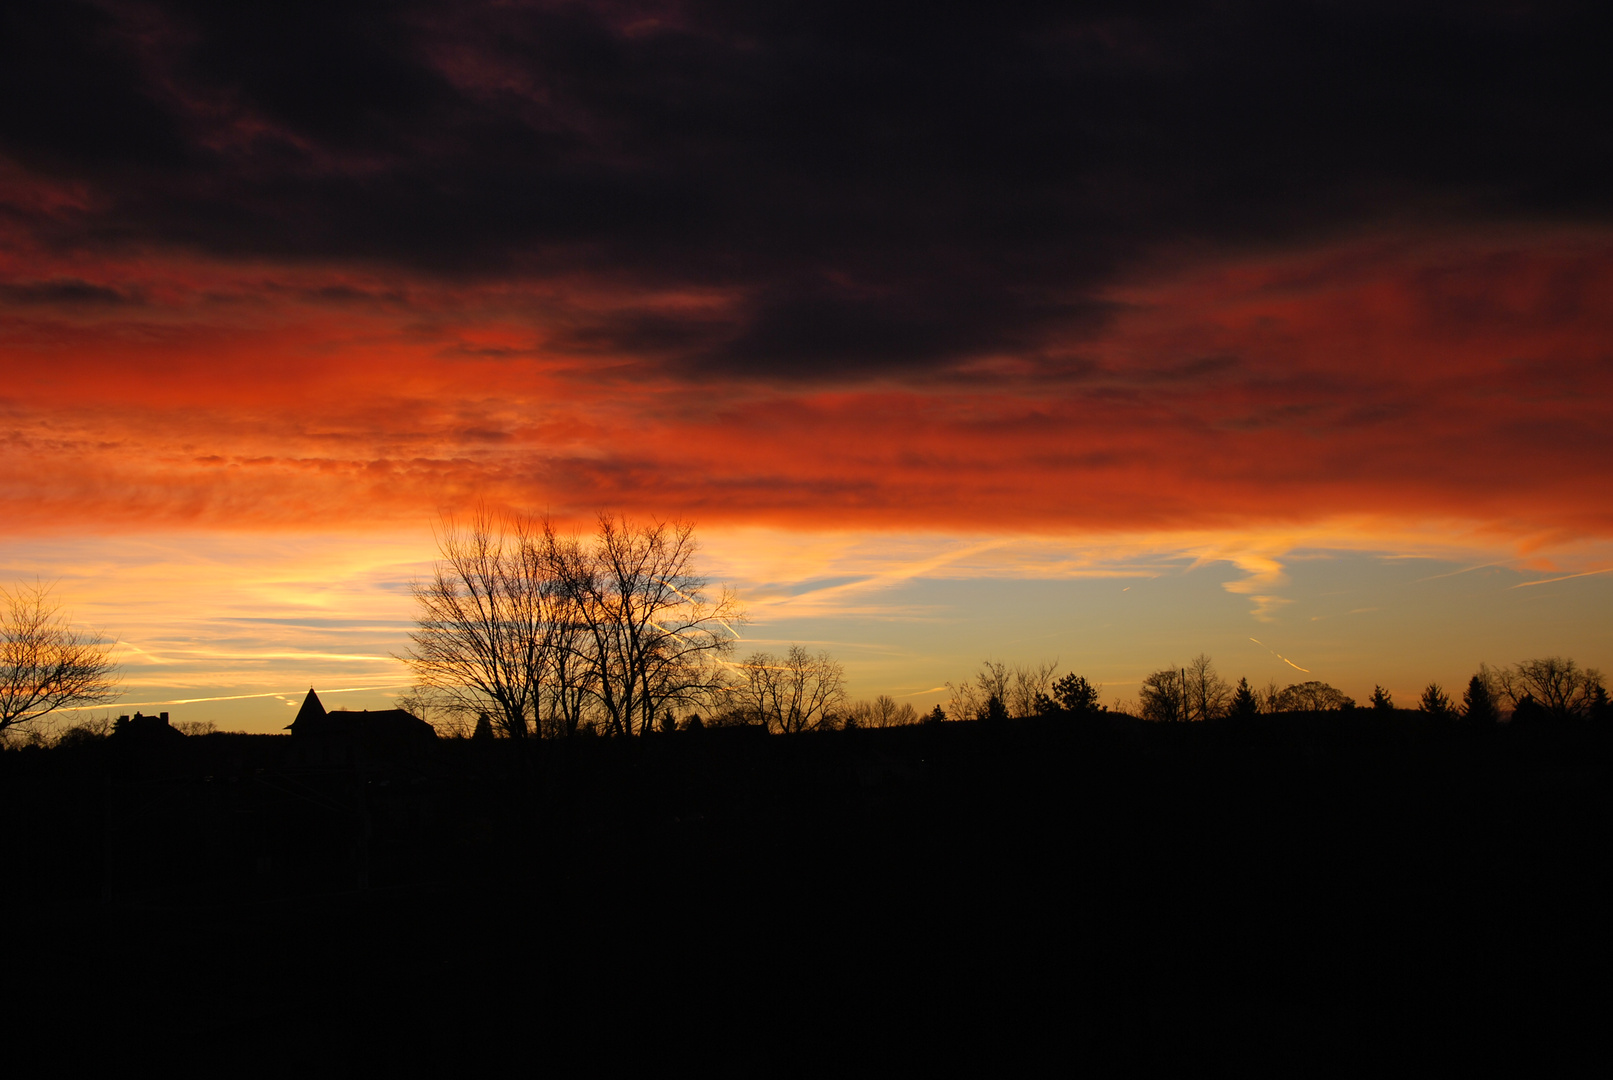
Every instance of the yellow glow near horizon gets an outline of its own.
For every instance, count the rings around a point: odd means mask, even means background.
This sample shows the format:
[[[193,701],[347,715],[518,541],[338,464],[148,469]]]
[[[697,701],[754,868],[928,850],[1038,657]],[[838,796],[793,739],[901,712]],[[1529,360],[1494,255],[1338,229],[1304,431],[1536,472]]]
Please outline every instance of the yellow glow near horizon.
[[[1208,649],[1252,670],[1253,655],[1234,661],[1237,640],[1253,641],[1285,669],[1339,683],[1386,681],[1379,668],[1403,663],[1374,643],[1410,620],[1440,619],[1439,613],[1397,606],[1396,589],[1462,589],[1500,573],[1513,596],[1545,598],[1524,611],[1550,611],[1608,580],[1613,549],[1591,542],[1544,547],[1448,523],[1386,529],[1381,521],[1356,520],[1278,529],[1079,535],[852,531],[719,526],[700,530],[702,573],[736,589],[750,616],[738,648],[776,650],[794,642],[845,660],[855,696],[886,693],[928,704],[984,655],[1088,665],[1110,688],[1131,685],[1152,667]],[[239,717],[250,702],[286,696],[285,687],[338,686],[377,707],[410,682],[400,660],[415,611],[409,583],[430,571],[436,549],[429,529],[387,533],[130,535],[7,543],[0,574],[51,581],[77,624],[102,628],[117,638],[130,704],[233,707]],[[1408,559],[1436,564],[1383,595],[1350,595],[1335,611],[1308,578],[1350,558],[1391,575]],[[1569,637],[1493,648],[1574,652],[1588,665],[1606,663],[1613,640],[1565,614]],[[1035,597],[1073,589],[1081,609],[1029,612]],[[1452,681],[1451,661],[1429,655],[1430,676]],[[1453,626],[1439,632],[1459,637],[1472,627]],[[1263,641],[1273,633],[1284,643],[1272,650]],[[1043,583],[1025,594],[1012,583]],[[976,597],[960,608],[959,588]]]

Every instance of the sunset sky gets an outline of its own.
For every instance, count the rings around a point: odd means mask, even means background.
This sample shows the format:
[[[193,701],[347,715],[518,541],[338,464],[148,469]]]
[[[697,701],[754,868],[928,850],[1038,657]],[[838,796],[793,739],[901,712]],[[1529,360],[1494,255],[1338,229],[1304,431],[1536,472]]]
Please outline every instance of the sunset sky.
[[[1596,5],[1168,4],[275,3],[55,2],[8,4],[0,25],[0,583],[48,581],[76,619],[119,639],[124,704],[249,730],[277,730],[311,683],[335,706],[381,707],[403,687],[410,581],[430,568],[438,516],[486,504],[586,525],[598,510],[694,520],[710,577],[733,585],[752,613],[742,650],[806,642],[843,660],[854,696],[889,692],[926,709],[984,658],[1059,662],[1128,699],[1145,672],[1208,652],[1224,675],[1258,684],[1322,679],[1363,700],[1381,682],[1408,706],[1431,679],[1457,691],[1476,667],[1554,654],[1613,668],[1613,68],[1603,54],[1612,29]]]

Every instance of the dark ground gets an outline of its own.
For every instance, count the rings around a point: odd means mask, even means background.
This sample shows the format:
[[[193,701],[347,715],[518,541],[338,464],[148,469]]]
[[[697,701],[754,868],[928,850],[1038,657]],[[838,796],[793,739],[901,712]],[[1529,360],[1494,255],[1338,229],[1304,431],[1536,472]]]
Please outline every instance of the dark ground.
[[[1187,726],[1056,719],[771,737],[746,729],[682,732],[626,744],[442,743],[401,759],[298,764],[291,737],[212,735],[147,745],[129,742],[0,754],[8,855],[7,1037],[14,1061],[32,1051],[107,1064],[145,1060],[230,1074],[475,1073],[511,1063],[531,1072],[693,1071],[751,1076],[930,1070],[1359,1074],[1421,1064],[1461,1070],[1517,1059],[1553,1073],[1604,1043],[1612,939],[1604,883],[1613,824],[1611,732],[1596,727],[1456,731],[1415,714],[1354,712]]]

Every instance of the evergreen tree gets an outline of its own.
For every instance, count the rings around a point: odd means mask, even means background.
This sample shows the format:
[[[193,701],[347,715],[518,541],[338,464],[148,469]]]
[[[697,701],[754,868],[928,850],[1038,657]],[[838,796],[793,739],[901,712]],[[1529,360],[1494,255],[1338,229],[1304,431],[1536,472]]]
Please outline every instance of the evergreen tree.
[[[1240,678],[1239,682],[1233,696],[1230,707],[1230,715],[1241,718],[1251,718],[1259,712],[1259,703],[1255,695],[1249,686],[1246,678]]]
[[[1452,715],[1454,711],[1448,698],[1437,683],[1430,683],[1422,693],[1419,704],[1419,710],[1434,717],[1443,718]]]
[[[1101,711],[1098,701],[1100,687],[1093,685],[1085,677],[1070,673],[1053,683],[1054,696],[1061,708],[1070,713],[1081,714]]]
[[[1467,725],[1475,727],[1485,727],[1492,726],[1498,721],[1498,712],[1493,695],[1487,682],[1479,673],[1471,677],[1463,699],[1461,715]]]
[[[1378,711],[1390,711],[1394,709],[1392,698],[1388,691],[1376,684],[1370,701],[1371,707]]]
[[[1532,726],[1548,722],[1552,717],[1549,711],[1544,707],[1530,694],[1526,692],[1515,701],[1510,721],[1512,725]]]

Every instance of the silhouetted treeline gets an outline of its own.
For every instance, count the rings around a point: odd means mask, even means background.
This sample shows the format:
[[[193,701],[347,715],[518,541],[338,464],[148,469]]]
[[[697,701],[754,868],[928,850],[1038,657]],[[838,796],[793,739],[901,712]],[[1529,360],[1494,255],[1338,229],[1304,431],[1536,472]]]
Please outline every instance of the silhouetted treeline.
[[[1452,700],[1438,684],[1430,682],[1419,697],[1417,712],[1480,727],[1508,719],[1521,723],[1603,721],[1613,719],[1603,676],[1596,668],[1582,668],[1570,658],[1546,657],[1496,669],[1482,663],[1459,700]],[[1267,714],[1354,710],[1358,706],[1352,698],[1319,679],[1279,686],[1274,680],[1257,689],[1241,677],[1235,687],[1219,675],[1211,658],[1202,653],[1187,664],[1153,671],[1141,680],[1137,701],[1114,701],[1114,710],[1158,722],[1192,722]],[[973,679],[946,685],[952,695],[949,707],[953,719],[1023,717],[1060,713],[1079,715],[1106,709],[1098,703],[1102,688],[1071,672],[1055,680],[1056,663],[1014,666],[998,661],[985,661]],[[1394,710],[1392,696],[1381,686],[1374,686],[1368,707],[1377,711]]]

